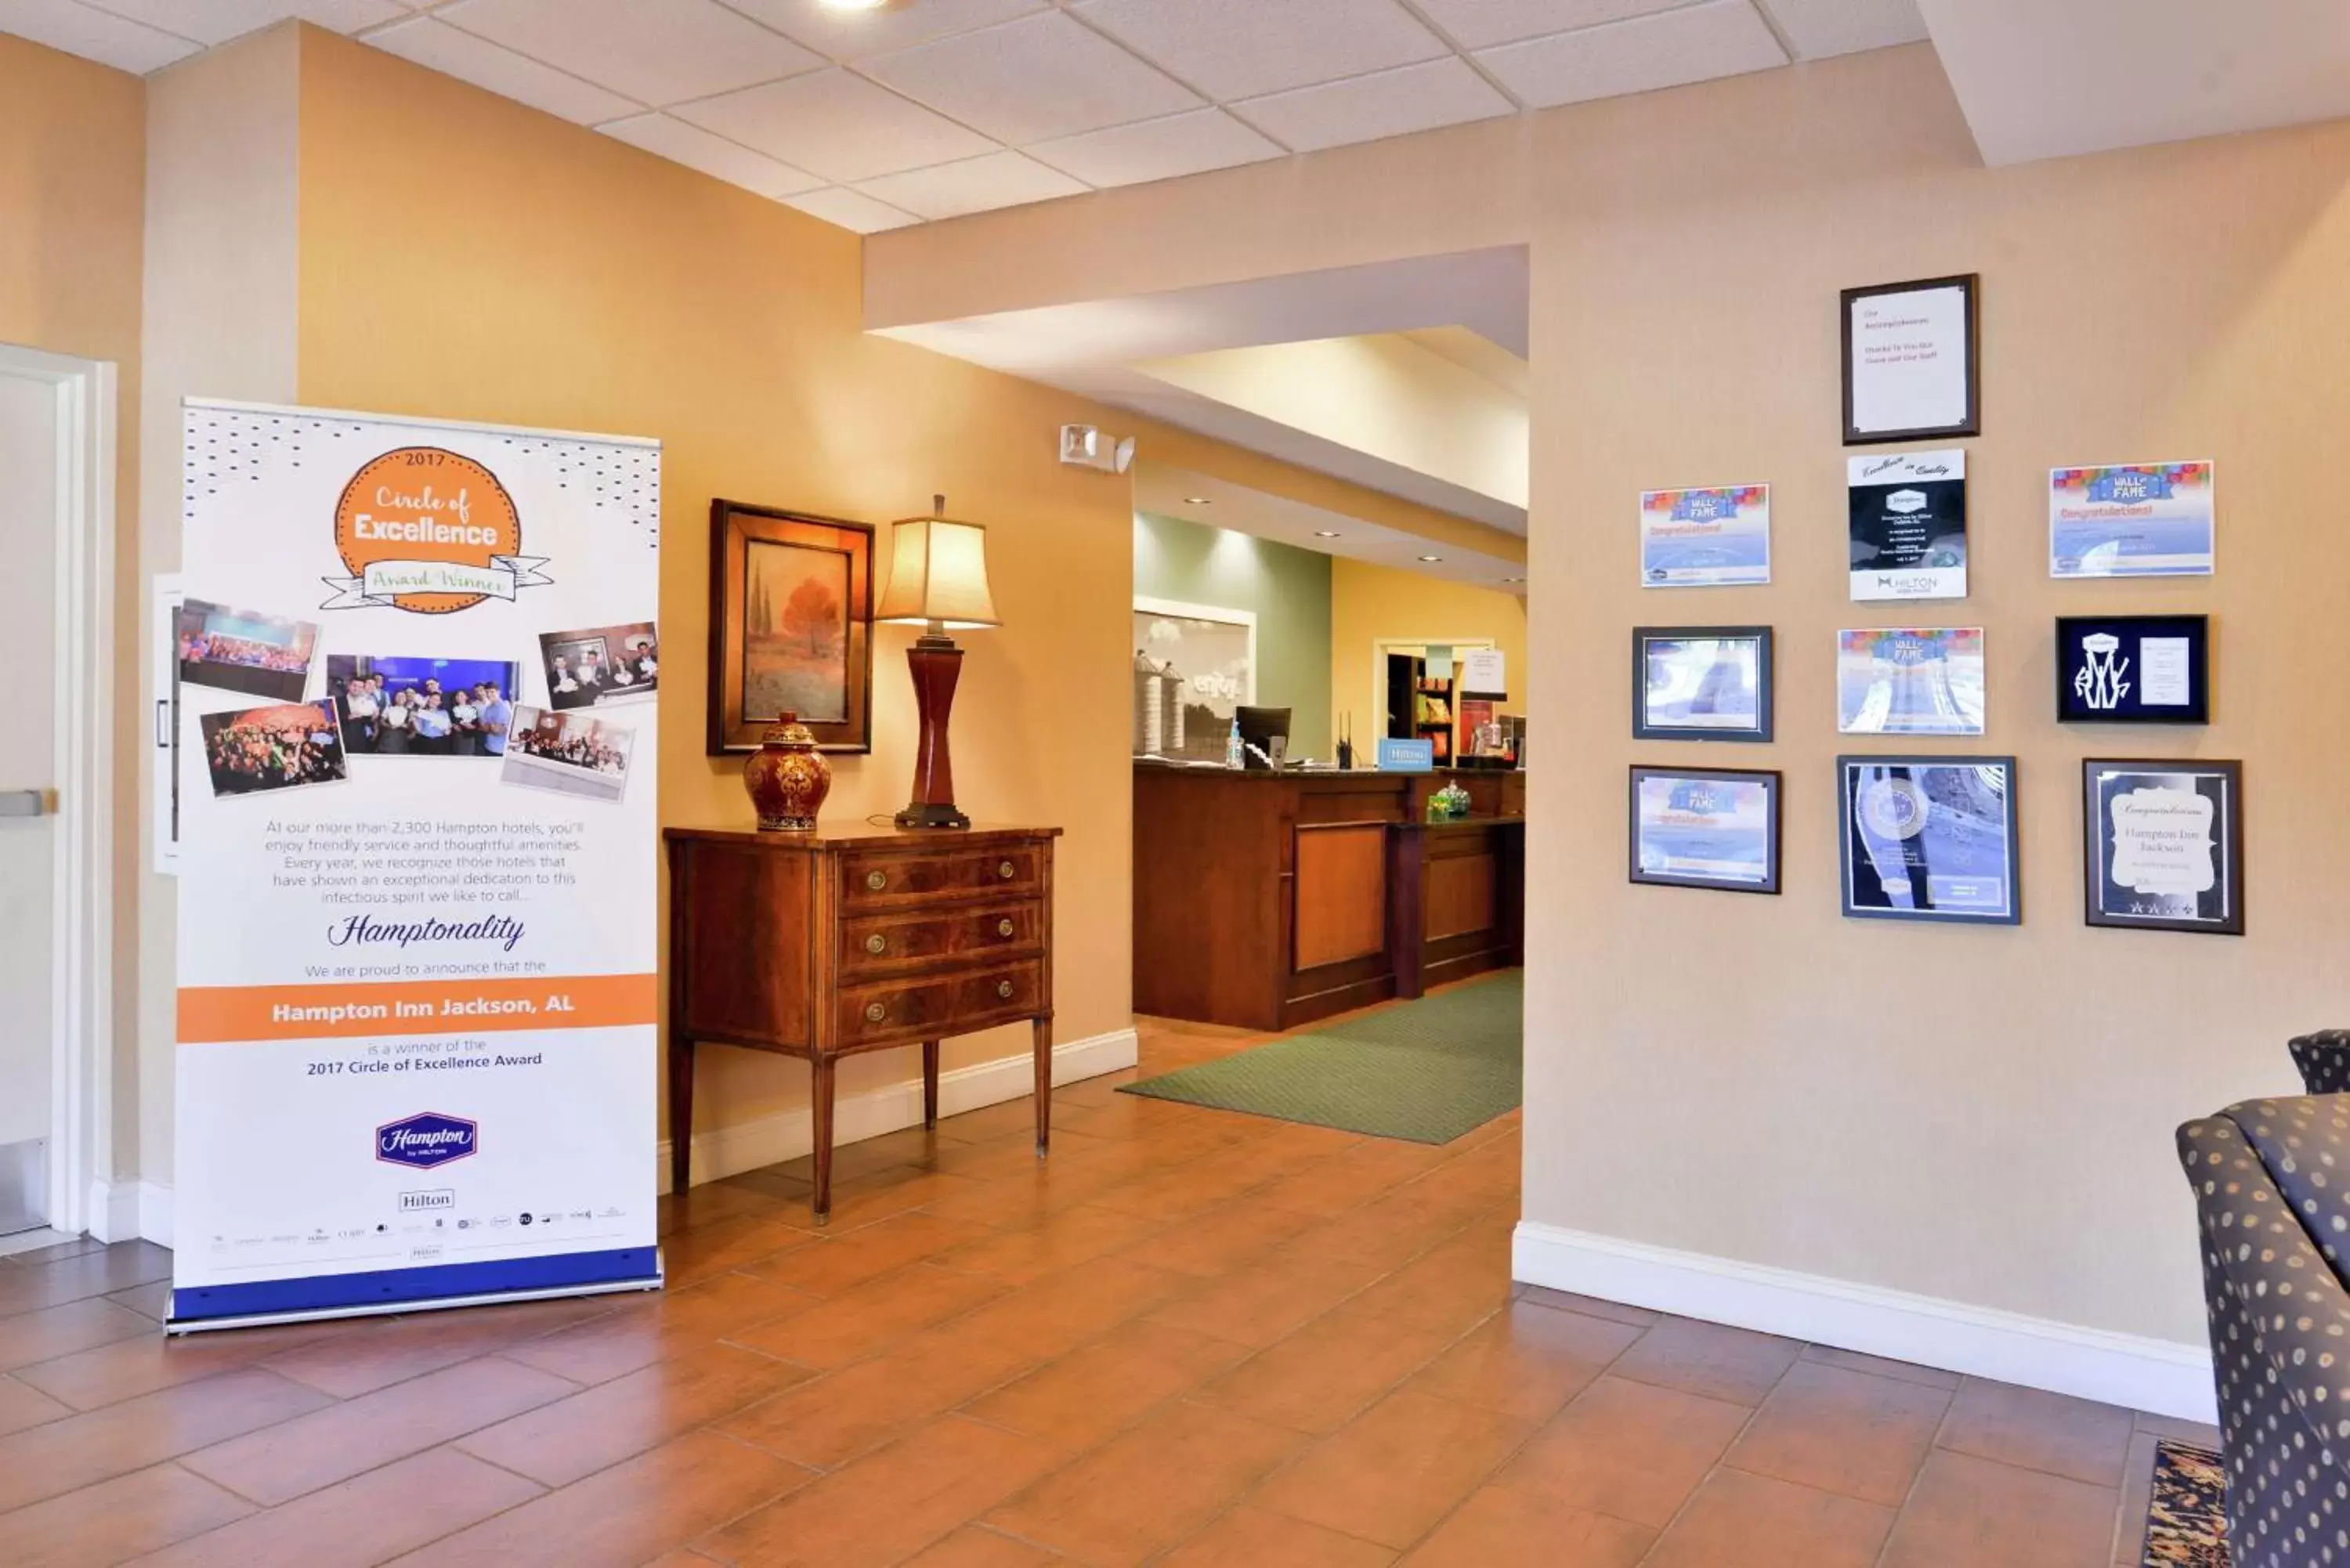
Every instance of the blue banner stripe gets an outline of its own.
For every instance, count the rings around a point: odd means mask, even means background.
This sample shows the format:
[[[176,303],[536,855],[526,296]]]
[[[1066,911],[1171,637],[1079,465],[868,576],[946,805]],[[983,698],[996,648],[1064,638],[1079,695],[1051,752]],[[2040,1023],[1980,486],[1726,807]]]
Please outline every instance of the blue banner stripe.
[[[659,1274],[658,1248],[643,1247],[501,1261],[490,1261],[213,1286],[175,1288],[172,1293],[171,1323],[189,1323],[219,1318],[323,1311],[527,1291],[541,1291],[636,1280],[655,1282]]]

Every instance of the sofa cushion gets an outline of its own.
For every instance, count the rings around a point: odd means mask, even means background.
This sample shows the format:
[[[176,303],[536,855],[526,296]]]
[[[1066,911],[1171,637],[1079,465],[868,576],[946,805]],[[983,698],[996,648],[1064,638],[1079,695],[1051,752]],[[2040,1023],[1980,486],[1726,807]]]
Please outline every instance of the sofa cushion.
[[[2288,1042],[2289,1050],[2303,1078],[2307,1092],[2312,1095],[2350,1092],[2350,1030],[2328,1029],[2295,1037]]]
[[[2331,1095],[2241,1102],[2222,1113],[2241,1129],[2301,1226],[2339,1279],[2345,1279],[2345,1253],[2350,1251],[2350,1096]]]

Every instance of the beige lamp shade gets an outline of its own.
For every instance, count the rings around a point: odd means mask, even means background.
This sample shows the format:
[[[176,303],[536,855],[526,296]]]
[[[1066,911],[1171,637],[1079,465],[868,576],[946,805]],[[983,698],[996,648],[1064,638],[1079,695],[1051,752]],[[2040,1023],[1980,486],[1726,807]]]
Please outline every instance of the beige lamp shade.
[[[900,520],[892,524],[889,581],[875,616],[886,622],[938,623],[950,629],[1000,626],[993,602],[986,572],[984,526],[932,516]]]

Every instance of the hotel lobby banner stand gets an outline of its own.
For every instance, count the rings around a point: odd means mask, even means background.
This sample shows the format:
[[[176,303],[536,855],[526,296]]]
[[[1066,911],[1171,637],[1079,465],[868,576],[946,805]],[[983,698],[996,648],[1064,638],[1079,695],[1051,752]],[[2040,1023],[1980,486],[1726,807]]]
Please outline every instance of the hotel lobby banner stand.
[[[656,1287],[656,792],[660,447],[654,441],[192,400],[184,404],[183,594],[176,628],[181,771],[173,1331]]]

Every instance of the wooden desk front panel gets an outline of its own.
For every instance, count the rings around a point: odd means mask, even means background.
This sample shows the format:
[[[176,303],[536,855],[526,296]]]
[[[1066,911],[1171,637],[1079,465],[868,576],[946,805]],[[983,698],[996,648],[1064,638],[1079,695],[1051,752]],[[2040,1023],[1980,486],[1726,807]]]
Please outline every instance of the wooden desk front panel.
[[[1382,952],[1385,949],[1387,827],[1383,822],[1318,827],[1300,824],[1295,832],[1294,971],[1301,971]]]

